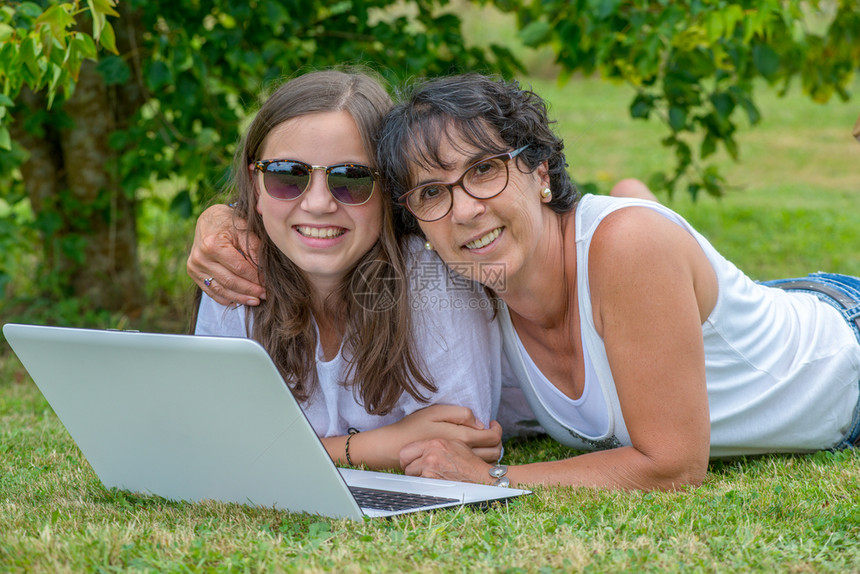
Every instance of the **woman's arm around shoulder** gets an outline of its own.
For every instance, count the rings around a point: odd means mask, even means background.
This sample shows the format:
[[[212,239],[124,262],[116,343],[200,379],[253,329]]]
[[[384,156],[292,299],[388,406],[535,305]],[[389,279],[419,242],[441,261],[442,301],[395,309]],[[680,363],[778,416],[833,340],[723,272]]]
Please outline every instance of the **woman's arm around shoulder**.
[[[235,228],[233,209],[226,205],[217,204],[209,207],[199,217],[196,225],[194,240],[187,262],[187,273],[203,291],[217,302],[224,305],[240,303],[253,306],[258,305],[261,298],[265,299],[265,290],[260,284],[256,267],[250,261],[256,261],[259,242],[257,237]]]

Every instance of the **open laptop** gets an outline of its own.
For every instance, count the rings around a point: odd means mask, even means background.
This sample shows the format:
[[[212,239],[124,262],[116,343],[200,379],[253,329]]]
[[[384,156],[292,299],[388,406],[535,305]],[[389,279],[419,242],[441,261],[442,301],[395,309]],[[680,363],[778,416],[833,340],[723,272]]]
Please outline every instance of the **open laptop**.
[[[265,350],[254,340],[8,324],[3,327],[5,337],[102,482],[104,486],[186,501],[217,500],[336,517],[390,516],[414,511],[507,500],[529,491],[350,469],[337,469]]]

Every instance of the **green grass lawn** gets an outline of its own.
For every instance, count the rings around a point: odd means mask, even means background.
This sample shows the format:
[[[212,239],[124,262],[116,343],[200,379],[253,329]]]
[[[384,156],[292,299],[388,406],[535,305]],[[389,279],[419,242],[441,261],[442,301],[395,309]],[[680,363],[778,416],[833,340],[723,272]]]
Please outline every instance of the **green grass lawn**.
[[[55,415],[11,354],[0,350],[0,572],[156,571],[160,572],[403,571],[599,572],[614,571],[724,571],[860,572],[860,453],[771,456],[714,463],[702,488],[682,493],[601,492],[545,487],[507,507],[453,510],[353,523],[220,503],[185,504],[104,489]],[[735,188],[721,200],[703,197],[695,204],[679,192],[670,203],[755,279],[805,274],[820,269],[860,275],[860,145],[849,136],[860,105],[835,102],[821,107],[793,94],[784,100],[762,92],[763,124],[740,138],[742,164],[720,160]],[[564,87],[536,79],[535,88],[549,98],[566,141],[572,173],[578,181],[594,181],[606,188],[621,176],[641,177],[667,166],[670,158],[659,145],[659,127],[628,119],[629,89],[594,80],[579,80]],[[158,311],[145,323],[123,320],[125,326],[180,331],[183,308],[179,301],[188,291],[181,264],[185,242],[164,221],[145,217],[143,255]],[[509,443],[507,449],[512,462],[562,457],[570,454],[547,439]],[[174,251],[164,253],[167,233]]]

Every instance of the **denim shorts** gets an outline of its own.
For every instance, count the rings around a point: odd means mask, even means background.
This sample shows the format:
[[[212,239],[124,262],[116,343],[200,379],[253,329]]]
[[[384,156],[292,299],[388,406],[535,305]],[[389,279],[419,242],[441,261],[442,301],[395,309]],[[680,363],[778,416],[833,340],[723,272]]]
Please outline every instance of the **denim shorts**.
[[[781,288],[785,290],[806,292],[814,295],[837,309],[849,325],[860,343],[860,278],[843,275],[818,272],[803,278],[777,280],[761,282],[762,285]],[[852,447],[860,447],[860,399],[858,399],[853,418],[849,426],[848,433],[832,450],[839,450]]]

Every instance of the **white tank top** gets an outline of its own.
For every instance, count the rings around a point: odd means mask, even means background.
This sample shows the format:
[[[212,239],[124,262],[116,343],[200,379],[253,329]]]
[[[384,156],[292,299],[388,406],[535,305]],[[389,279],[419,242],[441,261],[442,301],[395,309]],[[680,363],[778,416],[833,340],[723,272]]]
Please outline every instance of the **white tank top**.
[[[544,376],[528,354],[518,335],[514,332],[522,358],[530,378],[534,383],[534,390],[547,410],[557,419],[564,421],[566,425],[575,428],[584,436],[597,437],[604,436],[609,428],[609,418],[604,397],[596,381],[596,377],[588,355],[584,354],[584,368],[585,376],[582,395],[577,399],[572,399],[563,393]]]
[[[711,427],[711,457],[777,452],[807,452],[832,447],[846,434],[860,391],[860,344],[838,310],[808,294],[787,292],[755,283],[722,256],[678,214],[655,202],[586,195],[580,200],[575,213],[578,293],[583,352],[592,368],[585,385],[592,386],[591,396],[602,394],[603,406],[596,400],[580,406],[558,403],[540,386],[552,383],[529,372],[526,351],[519,343],[506,308],[500,312],[505,351],[526,397],[542,426],[556,440],[577,449],[594,450],[631,444],[620,406],[604,346],[594,324],[588,279],[588,254],[594,232],[603,219],[615,210],[630,206],[648,207],[687,230],[697,241],[716,272],[719,292],[714,309],[702,326]],[[564,414],[576,408],[602,408],[605,412],[606,430],[581,424],[582,417]]]

